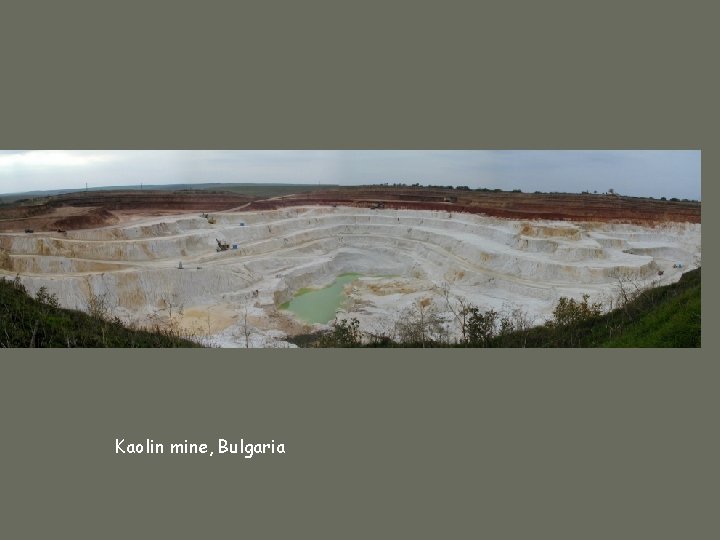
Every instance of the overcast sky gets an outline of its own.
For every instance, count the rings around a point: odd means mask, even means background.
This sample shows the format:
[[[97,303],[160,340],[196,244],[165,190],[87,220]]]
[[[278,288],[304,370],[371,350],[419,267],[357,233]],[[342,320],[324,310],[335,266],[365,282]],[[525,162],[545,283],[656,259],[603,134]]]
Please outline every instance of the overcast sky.
[[[331,184],[364,184],[396,182],[512,189],[570,192],[614,190],[624,195],[700,199],[701,178],[700,151],[573,151],[550,150],[526,151],[411,151],[379,150],[344,151],[306,150],[295,151],[279,150],[257,151],[220,150],[207,151],[159,150],[102,151],[0,150],[0,193],[58,189],[92,187],[124,185],[224,182],[255,182]]]

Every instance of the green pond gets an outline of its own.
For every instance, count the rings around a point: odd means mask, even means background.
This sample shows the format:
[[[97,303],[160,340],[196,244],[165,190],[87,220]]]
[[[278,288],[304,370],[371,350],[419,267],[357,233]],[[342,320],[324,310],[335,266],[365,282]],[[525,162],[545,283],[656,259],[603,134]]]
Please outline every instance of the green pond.
[[[336,311],[347,298],[343,291],[345,285],[359,278],[362,274],[352,273],[346,273],[338,276],[332,284],[322,289],[310,289],[306,288],[300,289],[290,301],[283,304],[279,308],[292,312],[297,318],[309,323],[328,323],[335,318]]]

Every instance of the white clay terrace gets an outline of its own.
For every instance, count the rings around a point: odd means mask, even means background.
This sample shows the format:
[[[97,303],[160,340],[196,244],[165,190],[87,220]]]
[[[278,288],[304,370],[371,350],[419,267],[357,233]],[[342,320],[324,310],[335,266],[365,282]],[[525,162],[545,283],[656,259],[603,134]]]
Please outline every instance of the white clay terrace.
[[[448,298],[463,298],[484,310],[492,308],[501,313],[521,309],[537,324],[547,319],[560,296],[579,298],[584,294],[607,305],[616,297],[621,280],[639,287],[676,282],[683,272],[701,264],[701,225],[680,222],[649,226],[586,222],[515,220],[441,211],[379,210],[346,207],[308,206],[256,212],[217,212],[209,220],[199,214],[167,216],[111,227],[54,233],[7,233],[0,235],[0,274],[13,279],[18,273],[31,294],[44,287],[57,296],[63,307],[87,309],[90,297],[102,297],[114,316],[144,325],[172,314],[185,328],[195,328],[214,343],[224,346],[244,346],[249,338],[252,346],[285,346],[287,335],[312,329],[278,307],[302,288],[326,286],[343,272],[362,275],[346,288],[347,298],[338,315],[359,318],[362,329],[384,331],[403,310],[425,297],[444,311]],[[218,241],[230,248],[218,252]]]

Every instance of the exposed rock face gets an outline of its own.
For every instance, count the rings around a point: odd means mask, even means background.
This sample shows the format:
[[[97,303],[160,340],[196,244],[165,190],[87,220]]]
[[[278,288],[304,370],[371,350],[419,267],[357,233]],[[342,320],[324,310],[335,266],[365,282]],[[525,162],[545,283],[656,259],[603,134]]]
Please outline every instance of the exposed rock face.
[[[199,215],[154,218],[130,224],[60,233],[0,234],[0,273],[13,277],[18,272],[31,293],[44,286],[67,307],[85,309],[90,295],[103,295],[116,314],[137,322],[167,311],[169,307],[220,309],[227,324],[223,329],[208,321],[207,328],[223,345],[244,344],[248,332],[238,332],[242,311],[250,308],[253,322],[253,344],[269,345],[288,328],[299,329],[275,309],[301,288],[325,286],[341,273],[352,272],[365,275],[348,290],[350,316],[357,316],[365,328],[385,325],[419,298],[431,298],[440,309],[447,309],[447,297],[462,297],[484,309],[508,310],[520,307],[538,322],[550,313],[559,296],[579,297],[587,292],[593,300],[606,301],[615,294],[619,280],[631,280],[638,286],[676,281],[683,272],[700,264],[700,223],[670,223],[652,226],[593,222],[516,220],[444,211],[314,207],[298,206],[267,211],[215,213],[215,225]],[[216,252],[216,239],[239,245],[237,249]]]

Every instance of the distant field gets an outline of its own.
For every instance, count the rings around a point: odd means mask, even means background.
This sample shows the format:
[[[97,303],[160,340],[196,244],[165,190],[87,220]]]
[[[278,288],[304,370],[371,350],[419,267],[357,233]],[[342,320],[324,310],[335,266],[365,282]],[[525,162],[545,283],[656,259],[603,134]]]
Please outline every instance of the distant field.
[[[224,184],[214,187],[205,187],[204,189],[238,193],[249,196],[261,198],[268,198],[301,193],[310,193],[340,187],[337,185],[330,185],[326,184],[320,185],[274,185],[252,184]],[[189,189],[198,189],[190,187]]]
[[[207,183],[203,184],[179,184],[157,185],[142,185],[118,186],[111,186],[99,188],[90,188],[86,192],[121,191],[209,191],[238,193],[254,197],[270,197],[281,196],[296,193],[304,193],[332,188],[340,186],[332,184],[273,184],[251,183]],[[47,200],[48,198],[56,195],[85,192],[85,189],[66,189],[62,190],[34,191],[20,193],[0,194],[0,204],[15,203],[23,199]]]

